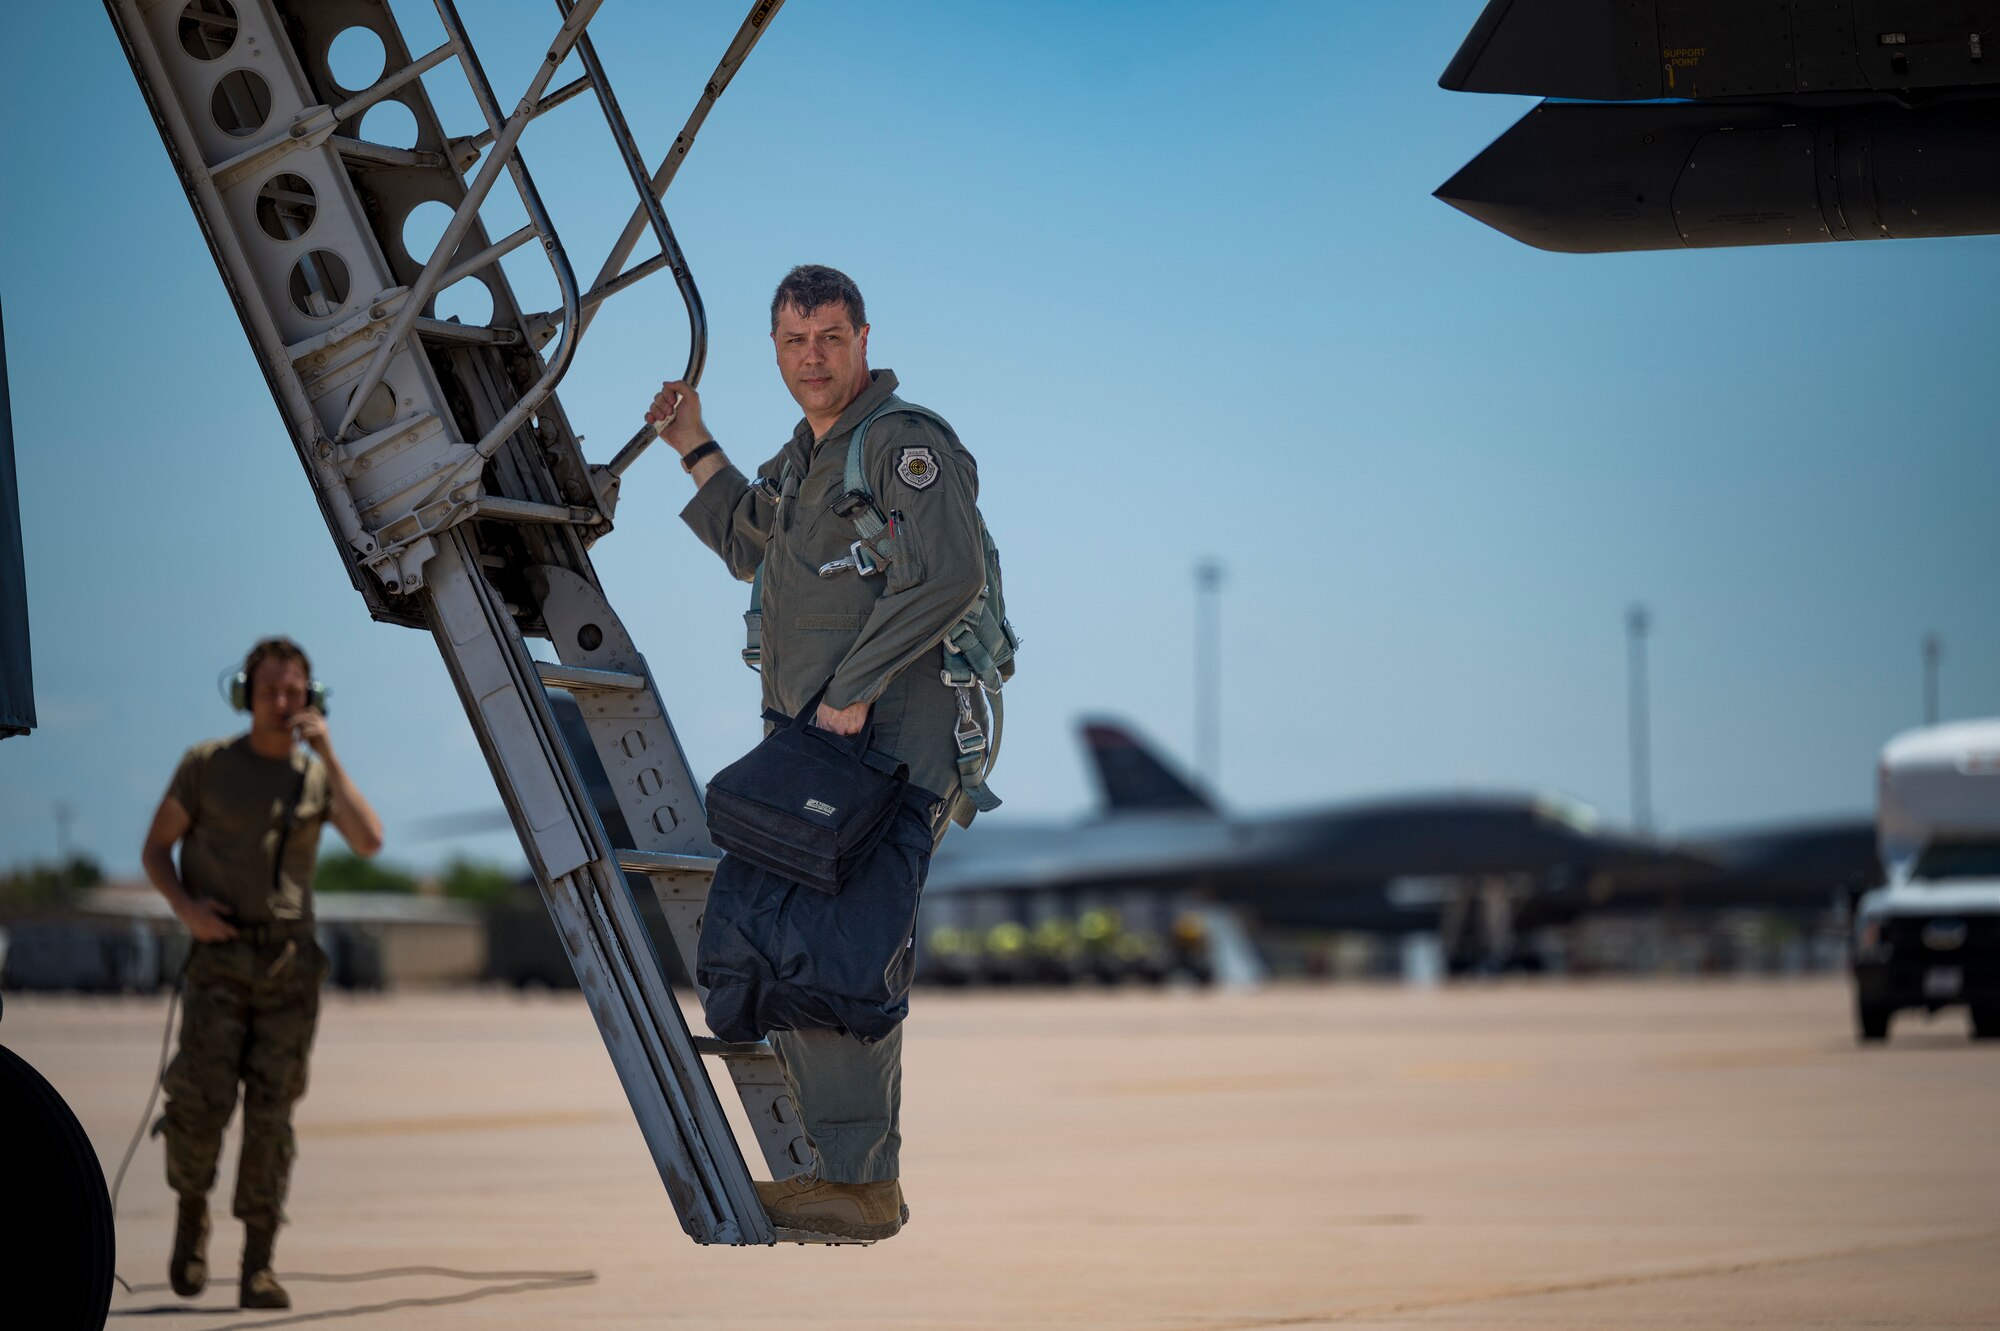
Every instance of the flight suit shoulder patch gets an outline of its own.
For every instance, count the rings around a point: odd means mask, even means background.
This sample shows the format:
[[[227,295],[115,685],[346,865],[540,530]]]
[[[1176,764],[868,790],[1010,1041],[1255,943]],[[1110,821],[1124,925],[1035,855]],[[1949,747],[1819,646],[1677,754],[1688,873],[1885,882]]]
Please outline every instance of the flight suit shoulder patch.
[[[898,478],[911,488],[920,491],[928,488],[936,482],[939,472],[937,455],[930,445],[904,446],[899,450],[896,471]]]

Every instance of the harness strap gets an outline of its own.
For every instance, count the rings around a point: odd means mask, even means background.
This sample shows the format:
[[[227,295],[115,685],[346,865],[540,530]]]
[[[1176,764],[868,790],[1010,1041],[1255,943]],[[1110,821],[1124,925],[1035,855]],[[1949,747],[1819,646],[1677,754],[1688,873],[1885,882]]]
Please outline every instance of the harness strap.
[[[869,427],[883,416],[896,412],[903,412],[927,417],[951,435],[949,424],[928,408],[907,402],[892,394],[858,424],[850,435],[845,459],[843,483],[846,492],[873,495],[864,471],[864,442]],[[862,539],[871,540],[887,527],[882,517],[872,504],[857,512],[851,519]]]
[[[761,588],[763,565],[761,559],[753,575],[749,608],[744,615],[746,630],[746,646],[742,649],[741,656],[747,666],[761,674]]]
[[[955,690],[958,718],[953,737],[959,754],[956,764],[963,794],[977,812],[989,812],[1002,803],[986,784],[998,754],[1003,718],[1001,669],[978,630],[987,595],[983,592],[970,609],[941,636],[944,655],[943,683]],[[842,476],[845,492],[869,497],[847,515],[861,542],[874,542],[888,527],[868,484],[864,466],[865,439],[870,426],[881,417],[899,411],[927,417],[955,439],[948,423],[937,413],[891,394],[850,432]],[[763,566],[761,560],[752,581],[750,606],[745,615],[746,637],[742,658],[753,670],[761,670],[761,590]],[[990,730],[982,725],[973,701],[975,691],[984,703]],[[861,544],[854,546],[855,568],[861,573]],[[789,465],[784,489],[793,489]]]
[[[996,760],[1000,741],[1003,710],[1001,694],[987,691],[975,683],[967,686],[952,685],[957,693],[960,720],[953,734],[960,753],[956,763],[962,791],[977,812],[989,812],[1002,803],[986,784]],[[976,688],[985,702],[991,723],[990,737],[981,729],[973,712],[971,696]]]

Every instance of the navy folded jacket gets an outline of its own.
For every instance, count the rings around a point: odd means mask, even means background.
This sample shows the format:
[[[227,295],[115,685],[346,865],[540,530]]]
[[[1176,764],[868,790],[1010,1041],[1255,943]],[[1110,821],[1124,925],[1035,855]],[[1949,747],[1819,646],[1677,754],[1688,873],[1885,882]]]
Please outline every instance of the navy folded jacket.
[[[914,936],[918,903],[931,856],[933,817],[941,797],[914,785],[905,788],[877,846],[845,876],[838,896],[810,888],[732,853],[723,855],[711,885],[698,941],[696,977],[710,1029],[726,1041],[755,1041],[773,1030],[836,1029],[870,1042],[884,1037],[905,1017],[915,967]]]

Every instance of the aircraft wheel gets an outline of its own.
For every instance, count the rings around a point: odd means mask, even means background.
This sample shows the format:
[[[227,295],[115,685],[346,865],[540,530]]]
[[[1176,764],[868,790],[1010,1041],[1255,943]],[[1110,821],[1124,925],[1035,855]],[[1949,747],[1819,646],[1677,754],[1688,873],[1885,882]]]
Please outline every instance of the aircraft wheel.
[[[1891,1015],[1890,1009],[1863,1003],[1857,1005],[1857,1032],[1859,1040],[1866,1042],[1885,1041],[1888,1037]]]
[[[115,1261],[115,1232],[108,1193],[97,1155],[75,1116],[53,1087],[19,1056],[0,1045],[0,1116],[13,1126],[4,1144],[9,1203],[17,1218],[34,1217],[0,1248],[0,1287],[20,1295],[31,1290],[48,1318],[42,1325],[101,1330],[107,1321]]]
[[[2000,1005],[1994,1006],[1976,1006],[1971,1009],[1971,1037],[1976,1040],[2000,1040]]]

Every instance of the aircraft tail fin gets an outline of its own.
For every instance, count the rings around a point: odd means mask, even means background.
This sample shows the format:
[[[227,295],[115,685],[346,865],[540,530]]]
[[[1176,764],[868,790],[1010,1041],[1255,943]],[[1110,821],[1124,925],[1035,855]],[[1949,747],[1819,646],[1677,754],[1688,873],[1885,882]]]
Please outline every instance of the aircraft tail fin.
[[[1108,808],[1112,813],[1196,810],[1211,813],[1218,811],[1211,797],[1173,769],[1124,726],[1110,721],[1085,721],[1082,730]]]

